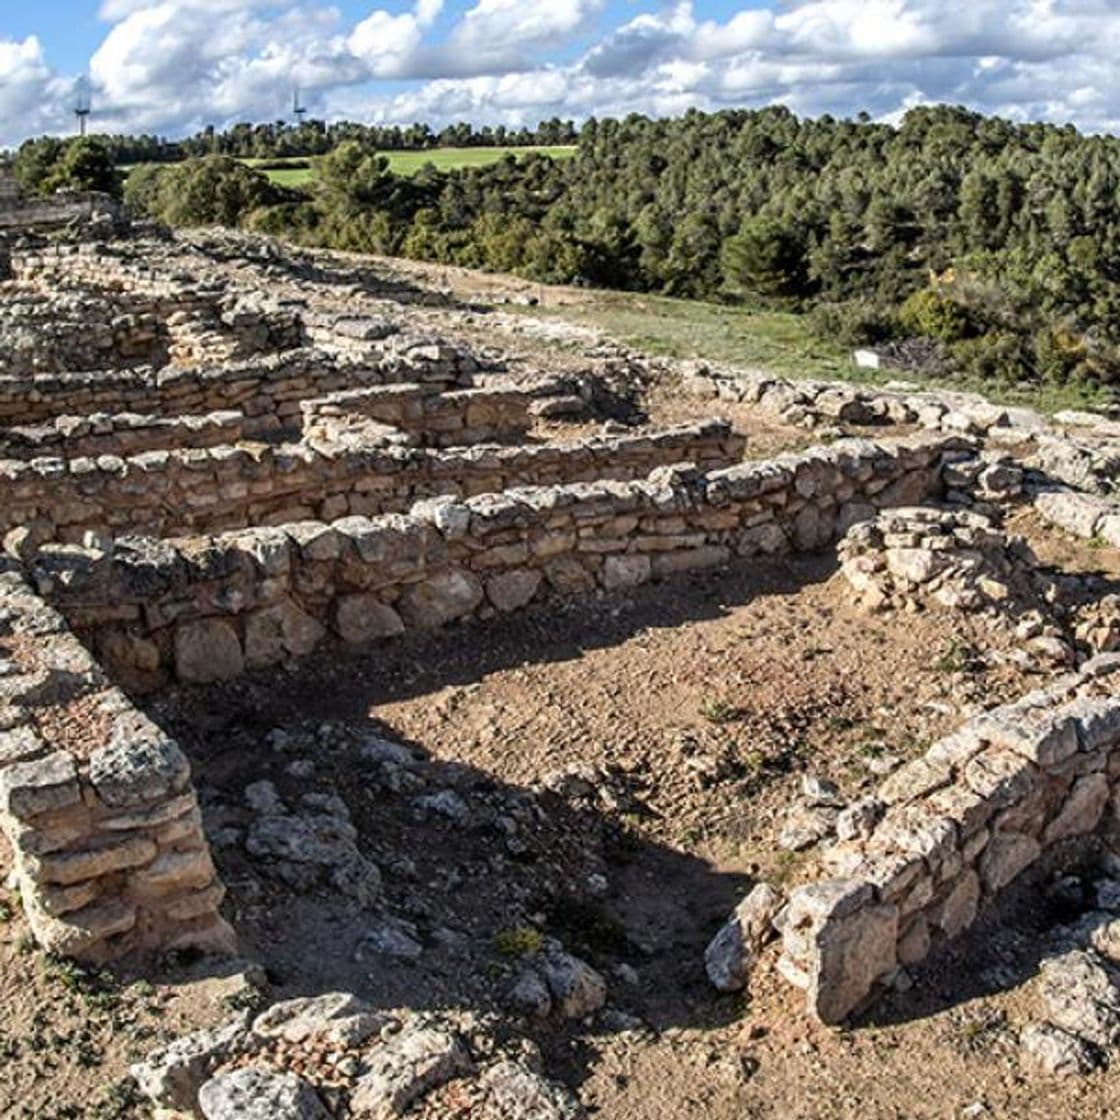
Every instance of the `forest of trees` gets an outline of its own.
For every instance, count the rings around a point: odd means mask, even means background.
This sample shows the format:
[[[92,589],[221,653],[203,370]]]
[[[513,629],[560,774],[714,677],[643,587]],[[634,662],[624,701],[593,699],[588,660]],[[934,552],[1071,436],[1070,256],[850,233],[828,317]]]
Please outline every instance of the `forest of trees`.
[[[309,119],[296,124],[281,122],[256,124],[240,123],[221,131],[209,128],[185,139],[173,141],[151,135],[115,135],[101,138],[119,166],[152,162],[176,162],[187,158],[219,155],[258,160],[306,158],[324,155],[346,141],[355,141],[369,148],[384,151],[419,151],[450,147],[529,147],[573,145],[579,137],[574,123],[553,118],[534,129],[487,126],[477,129],[467,123],[451,124],[436,132],[425,124],[383,126]]]
[[[1018,125],[950,106],[913,109],[897,127],[866,120],[802,119],[778,107],[755,111],[691,112],[677,119],[590,120],[579,132],[577,157],[562,161],[536,154],[479,168],[395,177],[369,137],[343,139],[316,159],[316,179],[303,192],[283,191],[240,162],[218,155],[140,170],[129,178],[125,196],[136,210],[171,224],[226,223],[318,245],[401,255],[521,274],[544,281],[573,282],[707,299],[766,301],[807,311],[820,334],[849,344],[923,338],[931,366],[1004,380],[1120,380],[1120,140],[1046,124]]]

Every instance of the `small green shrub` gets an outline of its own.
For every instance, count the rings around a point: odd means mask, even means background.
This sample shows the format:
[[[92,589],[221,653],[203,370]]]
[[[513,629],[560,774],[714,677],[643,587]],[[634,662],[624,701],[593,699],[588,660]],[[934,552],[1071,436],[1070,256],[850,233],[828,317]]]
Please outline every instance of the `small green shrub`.
[[[975,330],[968,310],[961,304],[930,289],[923,289],[913,293],[903,302],[898,312],[898,322],[907,334],[931,338],[947,343],[953,343],[969,337]]]
[[[503,956],[516,958],[531,955],[540,951],[543,946],[543,936],[540,931],[530,926],[521,925],[501,930],[494,936],[494,946],[497,952]]]

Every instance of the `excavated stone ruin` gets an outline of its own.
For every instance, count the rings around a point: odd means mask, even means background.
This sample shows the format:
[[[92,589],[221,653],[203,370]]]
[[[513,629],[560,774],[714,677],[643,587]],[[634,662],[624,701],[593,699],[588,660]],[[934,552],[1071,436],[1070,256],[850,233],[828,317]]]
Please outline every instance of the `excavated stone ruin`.
[[[708,950],[707,973],[721,990],[742,989],[767,941],[781,937],[780,969],[824,1022],[841,1022],[984,913],[1019,876],[1111,843],[1120,747],[1120,608],[1093,579],[1044,568],[1001,521],[1022,508],[1081,537],[1120,541],[1112,422],[1076,413],[1054,420],[961,395],[791,382],[742,371],[681,367],[687,393],[748,406],[818,432],[823,442],[804,451],[748,461],[746,440],[719,417],[657,429],[610,425],[572,439],[553,436],[550,421],[593,412],[602,387],[580,394],[566,376],[511,377],[499,350],[478,351],[396,319],[405,295],[366,272],[302,268],[234,243],[134,238],[104,242],[26,241],[12,245],[0,316],[5,362],[0,378],[0,533],[0,815],[34,937],[49,950],[94,963],[185,947],[230,952],[237,933],[219,913],[223,897],[184,752],[136,703],[174,687],[220,685],[255,671],[521,611],[538,602],[584,597],[786,554],[836,550],[843,575],[868,611],[982,611],[1025,643],[1023,656],[1048,679],[1036,692],[974,718],[855,806],[836,803],[826,784],[808,791],[823,827],[795,848],[834,838],[817,856],[818,877],[783,895],[763,885],[745,900]],[[275,855],[303,836],[304,874],[360,901],[377,895],[381,871],[357,852],[345,808],[319,801],[298,811],[278,803],[267,781],[252,793],[261,813],[251,841]],[[195,1110],[200,1092],[253,1093],[237,1057],[260,1051],[274,1030],[266,1016],[199,1045],[228,1064],[219,1087],[205,1089],[190,1045],[173,1061],[193,1070],[189,1084],[155,1083],[153,1101]],[[543,947],[520,997],[558,1007],[597,1005],[599,980],[560,946]],[[405,1034],[450,1078],[463,1063],[452,1029],[410,1019]],[[330,1006],[303,1033],[375,1029],[367,1009]],[[517,1066],[501,1074],[550,1100],[551,1089]],[[900,430],[874,438],[844,438],[837,425]],[[657,371],[628,353],[621,360],[649,381]],[[259,1090],[299,1096],[299,1080]],[[404,953],[408,930],[383,934]],[[551,1115],[575,1115],[558,1096]],[[1057,1045],[1043,1029],[1040,1053]],[[449,798],[431,812],[458,812]]]

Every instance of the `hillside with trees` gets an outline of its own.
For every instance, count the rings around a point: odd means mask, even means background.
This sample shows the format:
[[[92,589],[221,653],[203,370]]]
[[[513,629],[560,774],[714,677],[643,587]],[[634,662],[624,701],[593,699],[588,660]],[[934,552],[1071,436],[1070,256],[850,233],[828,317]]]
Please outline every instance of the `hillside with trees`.
[[[866,120],[800,119],[784,108],[687,114],[676,119],[591,120],[580,129],[576,158],[558,162],[539,154],[478,168],[394,176],[370,135],[345,138],[317,157],[316,182],[301,192],[283,191],[229,156],[207,156],[132,175],[125,195],[137,210],[172,224],[233,223],[306,243],[508,271],[549,282],[570,282],[703,299],[765,301],[806,311],[821,334],[852,344],[871,342],[893,349],[902,365],[940,374],[959,372],[1007,381],[1114,381],[1120,370],[1120,140],[1047,124],[1018,125],[956,107],[912,109],[897,127]]]

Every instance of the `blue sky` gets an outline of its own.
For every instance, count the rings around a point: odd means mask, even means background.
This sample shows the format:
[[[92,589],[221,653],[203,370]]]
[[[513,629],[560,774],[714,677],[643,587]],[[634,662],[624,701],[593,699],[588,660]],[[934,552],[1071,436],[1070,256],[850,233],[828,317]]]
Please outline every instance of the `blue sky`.
[[[939,101],[962,103],[1017,119],[1071,120],[1087,130],[1114,131],[1120,126],[1120,89],[1112,62],[1120,53],[1120,4],[1112,0],[972,0],[966,5],[926,0],[379,0],[0,0],[0,145],[45,131],[66,132],[75,79],[88,72],[94,87],[95,125],[106,130],[143,130],[175,135],[209,124],[275,118],[283,112],[297,81],[316,115],[388,122],[536,124],[542,118],[679,113],[687,109],[784,103],[799,113],[852,115],[862,110],[892,120],[913,105]]]

